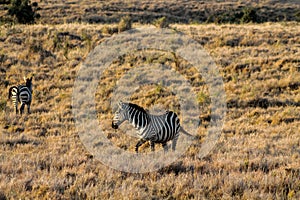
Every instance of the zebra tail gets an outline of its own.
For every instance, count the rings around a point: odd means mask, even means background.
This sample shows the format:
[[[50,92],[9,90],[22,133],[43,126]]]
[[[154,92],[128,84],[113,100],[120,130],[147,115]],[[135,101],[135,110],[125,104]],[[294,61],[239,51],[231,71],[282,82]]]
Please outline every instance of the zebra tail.
[[[16,87],[14,86],[13,86],[9,88],[8,97],[8,99],[10,99],[12,95],[12,89]]]
[[[185,130],[184,130],[183,126],[182,128],[181,126],[179,131],[183,133],[188,136],[193,137],[195,137],[189,133]]]

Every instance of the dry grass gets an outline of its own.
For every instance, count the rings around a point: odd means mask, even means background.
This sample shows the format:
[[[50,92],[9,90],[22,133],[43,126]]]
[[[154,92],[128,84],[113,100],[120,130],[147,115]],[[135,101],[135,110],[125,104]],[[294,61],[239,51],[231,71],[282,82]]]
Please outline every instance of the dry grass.
[[[299,66],[300,54],[300,26],[296,23],[271,23],[259,25],[169,25],[189,35],[200,42],[215,60],[224,79],[227,96],[228,112],[222,135],[214,151],[201,161],[196,156],[199,150],[199,144],[194,144],[178,161],[156,172],[141,174],[133,174],[115,171],[97,161],[85,148],[81,142],[75,129],[71,106],[71,100],[73,84],[80,66],[89,52],[106,37],[110,36],[107,27],[115,30],[116,26],[77,24],[17,26],[2,26],[0,34],[0,82],[1,86],[0,109],[0,197],[11,199],[41,198],[62,199],[88,198],[107,199],[160,199],[164,198],[173,199],[300,199],[300,147],[300,101],[299,90],[300,70]],[[128,55],[114,63],[102,80],[105,85],[99,85],[97,92],[99,117],[107,128],[106,133],[114,144],[133,152],[134,140],[115,132],[109,128],[110,124],[111,110],[108,101],[116,80],[128,69],[144,62],[162,62],[177,68],[173,56],[166,53],[143,52],[137,55]],[[31,115],[15,116],[11,102],[7,102],[7,91],[9,86],[21,82],[23,75],[34,74],[34,98]],[[156,102],[176,109],[176,98],[165,88],[154,85],[143,88],[132,97],[135,102],[147,107]],[[205,84],[202,88],[196,83],[201,82],[201,76],[192,74],[193,69],[184,62],[180,61],[181,70],[192,82],[201,104],[206,109],[201,117],[203,122],[198,133],[201,137],[209,120],[209,101]],[[141,151],[149,151],[146,146]]]

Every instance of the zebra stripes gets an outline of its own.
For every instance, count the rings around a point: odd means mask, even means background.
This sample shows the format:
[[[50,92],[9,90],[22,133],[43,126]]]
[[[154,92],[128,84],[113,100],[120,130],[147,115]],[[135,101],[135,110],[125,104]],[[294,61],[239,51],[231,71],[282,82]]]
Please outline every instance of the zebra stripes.
[[[13,86],[9,88],[9,94],[8,99],[12,99],[16,112],[17,115],[19,113],[18,108],[18,103],[22,103],[21,104],[20,110],[21,116],[24,112],[25,105],[27,105],[27,110],[30,115],[30,107],[32,99],[32,78],[33,77],[25,79],[24,77],[25,83],[25,85],[23,85]]]
[[[177,142],[179,135],[180,131],[187,135],[192,136],[188,133],[180,126],[180,122],[178,117],[176,113],[169,111],[162,115],[151,115],[141,107],[135,104],[130,103],[126,103],[120,102],[118,105],[118,109],[115,114],[112,123],[112,128],[117,129],[124,121],[128,120],[137,130],[138,136],[139,134],[140,139],[136,145],[135,150],[137,153],[139,147],[146,142],[150,141],[151,150],[154,151],[155,143],[161,143],[165,151],[169,150],[168,149],[167,144],[168,141],[172,140],[172,150],[175,151]]]

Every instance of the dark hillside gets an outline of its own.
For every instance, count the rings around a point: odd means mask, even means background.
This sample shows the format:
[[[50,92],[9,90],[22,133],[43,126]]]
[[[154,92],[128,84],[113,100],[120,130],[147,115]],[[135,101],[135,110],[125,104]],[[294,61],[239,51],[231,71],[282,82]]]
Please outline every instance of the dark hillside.
[[[257,22],[297,21],[300,21],[300,5],[298,1],[252,1],[248,0],[238,1],[221,1],[213,0],[203,1],[193,0],[189,1],[185,0],[156,1],[144,0],[140,1],[136,0],[128,1],[117,0],[109,1],[83,0],[69,0],[65,1],[55,0],[45,0],[37,3],[41,9],[38,11],[41,16],[40,22],[44,24],[56,24],[80,22],[89,23],[113,23],[118,22],[121,17],[126,16],[130,16],[134,22],[145,23],[150,23],[159,18],[166,16],[171,23],[203,23],[207,22],[230,23],[239,23],[244,14],[247,14],[247,10],[252,9],[258,17],[252,21]],[[0,16],[5,14],[5,6],[1,5]]]

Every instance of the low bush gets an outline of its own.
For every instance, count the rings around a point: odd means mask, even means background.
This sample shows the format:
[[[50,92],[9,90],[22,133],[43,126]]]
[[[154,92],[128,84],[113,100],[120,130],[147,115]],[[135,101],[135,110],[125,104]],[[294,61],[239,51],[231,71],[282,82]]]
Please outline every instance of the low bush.
[[[23,24],[31,24],[35,22],[35,19],[40,17],[40,16],[36,11],[38,8],[38,4],[35,2],[31,4],[30,0],[11,0],[11,2],[8,10],[8,14],[16,19],[17,22]]]
[[[124,31],[129,30],[132,28],[132,21],[130,17],[128,16],[124,16],[126,17],[122,17],[118,25],[118,31],[119,33]]]

